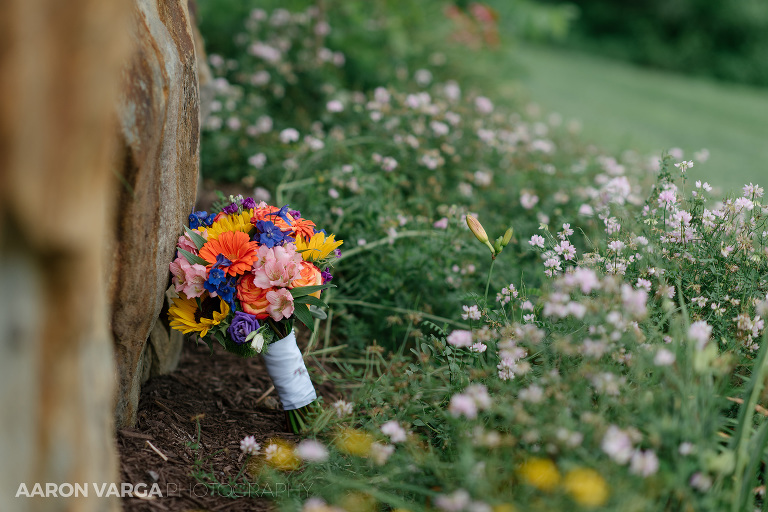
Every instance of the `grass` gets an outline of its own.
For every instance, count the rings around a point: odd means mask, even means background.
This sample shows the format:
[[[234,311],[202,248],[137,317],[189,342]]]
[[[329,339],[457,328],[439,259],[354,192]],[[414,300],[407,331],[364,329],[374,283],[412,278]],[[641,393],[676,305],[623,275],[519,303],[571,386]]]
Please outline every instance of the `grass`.
[[[690,178],[706,180],[726,192],[733,191],[750,182],[768,186],[768,90],[711,82],[701,79],[643,69],[619,62],[566,50],[520,45],[499,57],[510,63],[494,70],[494,74],[505,73],[519,77],[502,86],[500,92],[506,96],[524,96],[539,104],[547,111],[559,112],[566,120],[573,118],[582,121],[585,138],[612,152],[633,148],[648,154],[677,146],[685,150],[685,158],[692,158],[695,151],[705,147],[712,154],[708,162],[695,164]]]

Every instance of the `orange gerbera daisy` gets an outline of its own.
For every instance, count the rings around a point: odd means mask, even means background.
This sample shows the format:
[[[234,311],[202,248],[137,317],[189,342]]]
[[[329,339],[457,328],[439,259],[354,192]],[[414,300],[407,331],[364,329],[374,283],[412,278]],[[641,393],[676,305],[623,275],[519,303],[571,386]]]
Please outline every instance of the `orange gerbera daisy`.
[[[220,234],[217,240],[210,240],[199,250],[199,256],[204,259],[211,265],[215,264],[218,255],[221,254],[231,261],[231,265],[225,269],[228,274],[233,275],[242,274],[251,270],[253,263],[257,258],[258,243],[250,240],[249,234],[239,231],[228,231]]]
[[[293,236],[296,238],[302,237],[308,240],[315,234],[315,222],[306,219],[300,218],[295,220],[294,221],[292,226],[293,232]]]

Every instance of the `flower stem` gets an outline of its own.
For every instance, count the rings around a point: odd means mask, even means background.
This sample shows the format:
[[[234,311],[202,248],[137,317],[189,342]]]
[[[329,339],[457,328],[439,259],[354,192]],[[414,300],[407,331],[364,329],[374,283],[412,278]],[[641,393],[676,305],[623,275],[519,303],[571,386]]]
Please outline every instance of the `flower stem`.
[[[487,300],[489,291],[489,287],[492,273],[495,262],[495,257],[492,257],[492,259],[488,274],[484,298],[485,296],[485,304],[487,308]]]

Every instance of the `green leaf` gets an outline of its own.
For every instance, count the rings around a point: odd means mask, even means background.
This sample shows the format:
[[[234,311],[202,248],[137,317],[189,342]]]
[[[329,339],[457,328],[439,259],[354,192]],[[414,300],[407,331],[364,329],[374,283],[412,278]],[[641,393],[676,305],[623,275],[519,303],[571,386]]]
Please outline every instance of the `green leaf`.
[[[326,303],[315,297],[310,295],[309,295],[293,299],[295,303],[300,303],[312,305],[319,307],[327,308],[328,306]]]
[[[326,284],[324,285],[320,285],[300,287],[290,289],[290,293],[291,293],[294,299],[306,296],[317,291],[337,286],[330,284]]]
[[[195,231],[186,226],[183,226],[186,232],[189,236],[195,245],[198,250],[202,248],[204,244],[208,241]]]
[[[199,264],[205,266],[209,264],[207,261],[183,249],[178,249],[180,255],[181,253],[190,264]]]
[[[307,305],[300,303],[294,303],[294,316],[299,320],[312,331],[314,331],[314,321],[312,316]]]

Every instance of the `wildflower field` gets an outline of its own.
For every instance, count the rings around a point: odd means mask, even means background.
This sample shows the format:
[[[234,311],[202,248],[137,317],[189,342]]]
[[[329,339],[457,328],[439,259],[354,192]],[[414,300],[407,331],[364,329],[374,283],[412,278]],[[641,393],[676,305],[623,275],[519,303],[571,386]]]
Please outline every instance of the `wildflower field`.
[[[216,95],[203,125],[202,170],[206,191],[225,190],[209,209],[227,209],[242,196],[293,208],[343,241],[329,288],[322,295],[327,317],[300,333],[315,385],[333,385],[345,398],[320,404],[297,443],[281,438],[242,438],[236,476],[227,477],[201,457],[192,475],[212,491],[233,499],[249,500],[260,483],[310,490],[303,494],[279,494],[275,507],[290,512],[444,511],[493,512],[569,510],[680,511],[765,510],[768,352],[764,319],[768,313],[768,210],[759,184],[742,184],[734,197],[717,197],[697,173],[707,154],[604,152],[580,135],[579,124],[534,105],[497,100],[498,82],[474,72],[499,58],[494,46],[504,43],[491,10],[480,6],[452,10],[437,2],[326,2],[242,2],[199,2]],[[521,14],[546,22],[538,29],[557,33],[562,14],[556,8],[520,1]]]

